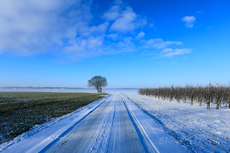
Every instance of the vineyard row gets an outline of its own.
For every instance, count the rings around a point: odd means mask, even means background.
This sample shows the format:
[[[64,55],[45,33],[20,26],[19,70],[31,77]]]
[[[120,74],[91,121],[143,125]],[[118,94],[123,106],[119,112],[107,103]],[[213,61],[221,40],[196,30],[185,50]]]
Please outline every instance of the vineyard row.
[[[185,103],[189,100],[193,106],[194,100],[198,101],[200,107],[203,103],[207,105],[207,109],[210,109],[210,103],[216,104],[216,109],[219,109],[221,105],[224,105],[230,109],[230,85],[229,87],[223,86],[214,86],[210,84],[208,86],[204,87],[199,86],[197,87],[190,86],[182,87],[176,87],[172,86],[170,87],[150,88],[143,88],[138,90],[139,95],[154,96],[155,98],[162,99],[166,99],[170,101],[174,99],[179,103],[182,101]]]

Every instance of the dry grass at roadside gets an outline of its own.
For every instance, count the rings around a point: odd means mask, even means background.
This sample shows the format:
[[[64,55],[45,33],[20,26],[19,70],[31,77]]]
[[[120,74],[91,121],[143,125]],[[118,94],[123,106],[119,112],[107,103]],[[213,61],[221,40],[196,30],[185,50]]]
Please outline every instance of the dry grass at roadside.
[[[94,101],[101,99],[103,94],[93,93],[60,93],[54,92],[56,93],[46,92],[0,92],[0,144],[11,140],[17,136],[27,131],[35,125],[37,124],[41,124],[48,121],[52,118],[59,117],[69,113]]]

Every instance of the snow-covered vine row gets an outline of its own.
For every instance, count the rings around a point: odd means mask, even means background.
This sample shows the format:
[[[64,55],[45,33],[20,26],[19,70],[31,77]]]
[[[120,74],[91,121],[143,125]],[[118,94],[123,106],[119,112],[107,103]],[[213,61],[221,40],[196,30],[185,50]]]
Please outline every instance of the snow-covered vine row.
[[[204,102],[207,106],[207,109],[210,109],[210,103],[216,104],[216,109],[219,109],[222,104],[229,107],[230,110],[230,85],[229,87],[225,86],[218,86],[220,85],[214,86],[210,84],[208,86],[204,87],[199,86],[195,87],[191,86],[181,87],[179,86],[175,87],[173,86],[169,87],[149,88],[145,88],[139,89],[138,93],[142,95],[150,96],[154,96],[155,98],[162,99],[167,99],[171,101],[174,99],[178,101],[179,104],[182,100],[185,103],[189,100],[192,106],[195,100],[199,103],[200,107]]]

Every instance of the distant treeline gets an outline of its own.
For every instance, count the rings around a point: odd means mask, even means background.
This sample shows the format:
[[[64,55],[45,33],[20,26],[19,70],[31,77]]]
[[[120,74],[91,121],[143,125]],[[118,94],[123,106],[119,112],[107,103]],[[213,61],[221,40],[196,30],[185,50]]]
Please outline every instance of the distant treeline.
[[[216,104],[216,109],[219,109],[221,105],[222,104],[229,107],[230,110],[230,86],[220,86],[218,85],[214,86],[210,84],[209,85],[205,87],[197,86],[198,87],[191,86],[181,87],[179,86],[175,87],[173,86],[169,87],[149,88],[143,88],[138,90],[138,93],[142,95],[150,96],[154,96],[155,98],[162,99],[166,99],[170,101],[174,99],[178,101],[179,104],[182,100],[184,104],[188,99],[191,103],[192,106],[194,101],[194,100],[198,101],[200,107],[204,102],[207,106],[207,109],[210,109],[210,103]]]

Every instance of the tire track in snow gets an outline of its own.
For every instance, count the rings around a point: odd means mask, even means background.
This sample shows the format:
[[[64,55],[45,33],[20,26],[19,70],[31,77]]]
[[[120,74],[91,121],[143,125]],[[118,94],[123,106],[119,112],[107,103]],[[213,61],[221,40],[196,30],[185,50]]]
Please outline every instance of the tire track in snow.
[[[112,153],[110,152],[117,153],[140,153],[145,152],[144,148],[130,118],[125,106],[121,98],[120,94],[117,94],[116,98],[114,98],[114,106],[116,109],[113,126],[110,137],[110,140],[108,148],[107,153]]]
[[[102,126],[100,127],[100,131],[94,139],[94,143],[93,144],[90,148],[90,152],[94,153],[95,152],[105,152],[105,150],[107,150],[109,142],[110,137],[113,124],[115,113],[115,109],[117,108],[112,107],[109,112],[106,116],[105,120],[103,122]]]
[[[143,146],[146,152],[147,153],[160,153],[156,147],[155,146],[150,139],[142,126],[138,120],[135,115],[132,111],[130,107],[126,104],[126,101],[124,95],[122,95],[121,98],[126,107],[127,110],[131,120],[137,132]]]

